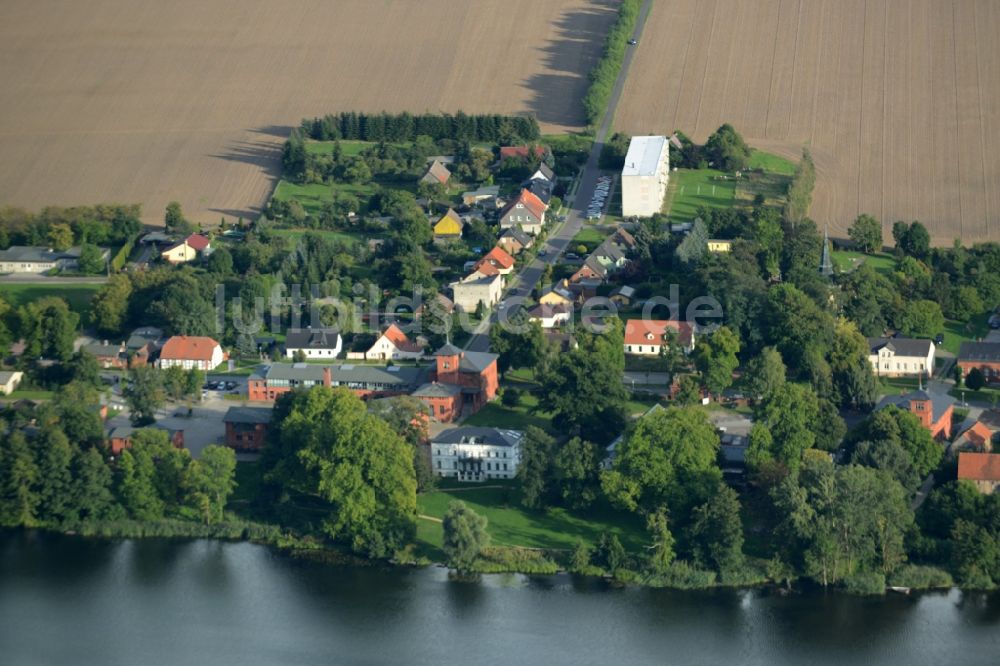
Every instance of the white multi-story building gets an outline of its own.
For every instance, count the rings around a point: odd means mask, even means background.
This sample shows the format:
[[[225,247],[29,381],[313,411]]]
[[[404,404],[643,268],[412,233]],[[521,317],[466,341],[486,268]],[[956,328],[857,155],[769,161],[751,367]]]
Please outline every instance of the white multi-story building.
[[[870,353],[869,358],[876,376],[889,377],[906,377],[930,376],[933,372],[936,348],[932,340],[922,339],[894,338],[869,338]]]
[[[623,216],[649,217],[659,212],[662,208],[669,176],[669,144],[665,136],[634,136],[631,140],[625,159],[621,177],[622,207]]]
[[[478,271],[457,282],[451,283],[454,305],[467,312],[474,312],[481,301],[487,309],[493,307],[501,298],[503,286],[502,276],[497,273],[493,275],[484,275]]]
[[[519,431],[482,427],[461,427],[443,431],[430,442],[432,468],[437,475],[462,481],[479,482],[490,479],[511,479],[515,477],[520,461],[520,444],[524,434]]]

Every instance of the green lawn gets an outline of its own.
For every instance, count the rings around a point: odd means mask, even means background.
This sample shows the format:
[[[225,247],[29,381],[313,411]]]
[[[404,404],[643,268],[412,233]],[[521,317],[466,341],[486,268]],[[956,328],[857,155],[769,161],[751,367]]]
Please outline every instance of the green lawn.
[[[867,254],[855,251],[836,250],[832,252],[832,259],[835,265],[840,272],[849,272],[853,270],[863,263],[868,263],[878,272],[884,275],[889,275],[895,270],[896,262],[894,257],[888,253]]]
[[[520,404],[514,408],[505,407],[498,401],[490,402],[473,415],[464,420],[463,425],[505,428],[521,430],[533,425],[547,431],[552,431],[551,415],[544,413],[531,413],[531,409],[537,406],[538,402],[536,396],[525,392],[522,396]]]
[[[303,229],[272,229],[273,233],[279,236],[283,236],[289,238],[294,244],[303,236],[308,233],[312,233],[327,239],[339,241],[346,243],[354,244],[359,242],[358,236],[349,233],[331,230]]]
[[[584,225],[579,233],[575,235],[568,245],[568,251],[576,252],[577,245],[584,244],[587,248],[587,254],[591,252],[606,239],[609,234],[604,228],[595,226]]]
[[[71,284],[64,283],[51,285],[34,283],[0,283],[0,293],[12,306],[17,307],[47,296],[57,296],[63,298],[74,312],[84,315],[89,311],[90,302],[97,291],[101,288],[101,284]]]
[[[749,164],[749,169],[761,169],[773,173],[790,176],[794,174],[796,169],[796,164],[788,159],[759,150],[753,149]]]
[[[348,193],[356,196],[362,202],[366,201],[375,191],[375,182],[370,182],[354,184],[345,183],[327,184],[297,184],[282,179],[278,184],[274,193],[274,198],[280,201],[297,200],[308,213],[315,215],[320,213],[324,204],[332,200],[334,192]]]
[[[974,317],[969,323],[963,323],[953,320],[946,320],[944,332],[945,336],[943,348],[948,351],[957,354],[963,341],[976,340],[985,337],[989,331],[988,320],[988,313]]]
[[[340,143],[343,156],[357,156],[367,148],[378,144],[372,142],[349,140],[342,140]],[[318,141],[310,140],[305,143],[306,151],[310,154],[320,154],[331,155],[335,141]],[[403,144],[394,144],[397,145],[405,145]]]
[[[586,511],[573,512],[560,508],[532,512],[521,505],[517,485],[502,484],[502,487],[482,488],[466,483],[462,489],[443,489],[418,496],[418,512],[423,515],[441,519],[451,501],[460,500],[478,513],[487,517],[489,531],[494,545],[571,550],[579,539],[594,545],[605,531],[616,534],[627,549],[636,553],[646,544],[647,539],[640,519],[635,515],[617,511],[605,505],[598,505]],[[440,548],[442,536],[441,523],[424,518],[418,520],[418,540],[433,548]],[[502,483],[486,481],[483,485],[496,485]]]
[[[46,400],[51,399],[54,395],[54,391],[26,389],[18,389],[5,397],[9,400],[14,401],[25,399],[32,400]]]
[[[673,222],[693,222],[700,207],[711,208],[728,208],[734,203],[736,183],[732,177],[720,171],[711,169],[696,170],[682,169],[671,174],[667,195],[667,212]]]

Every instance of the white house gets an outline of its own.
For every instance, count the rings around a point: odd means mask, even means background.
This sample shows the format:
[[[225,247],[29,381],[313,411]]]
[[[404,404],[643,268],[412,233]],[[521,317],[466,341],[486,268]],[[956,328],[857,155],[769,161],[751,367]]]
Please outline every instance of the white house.
[[[867,338],[870,349],[869,359],[875,374],[882,377],[929,376],[933,373],[936,348],[932,340],[922,339],[894,338]]]
[[[482,427],[461,427],[443,431],[430,442],[432,468],[437,475],[464,481],[480,482],[489,479],[511,479],[515,477],[520,460],[520,444],[524,434],[519,431]]]
[[[669,176],[669,144],[665,136],[634,136],[631,140],[625,159],[621,177],[622,209],[622,216],[649,217],[659,212],[662,208]]]
[[[23,371],[0,371],[0,394],[5,395],[9,395],[17,389],[23,378]]]
[[[628,355],[641,356],[658,356],[665,343],[668,329],[674,330],[677,335],[677,342],[685,352],[691,353],[695,344],[695,337],[694,328],[688,322],[676,320],[652,320],[630,319],[626,321],[624,336],[624,353]]]
[[[200,369],[206,371],[214,369],[225,360],[225,356],[219,343],[212,338],[200,336],[172,336],[164,344],[160,352],[159,367],[163,369],[176,366],[186,369]]]
[[[391,324],[365,354],[366,359],[373,360],[420,359],[423,355],[423,346],[410,340],[405,333],[395,324]]]
[[[482,301],[487,308],[494,306],[500,300],[503,286],[503,277],[498,273],[491,276],[483,276],[478,271],[460,281],[451,283],[454,304],[467,312],[474,312]]]
[[[73,247],[63,251],[56,251],[46,247],[26,246],[13,246],[0,252],[0,273],[44,273],[53,269],[66,270],[77,268],[81,251],[81,247]],[[104,261],[109,257],[109,251],[105,248],[100,248]]]
[[[538,321],[542,329],[549,329],[557,327],[569,322],[572,318],[573,313],[573,309],[571,305],[553,305],[539,304],[528,312],[529,321],[533,322]]]
[[[287,334],[285,344],[285,357],[292,360],[297,352],[301,352],[306,359],[334,359],[340,354],[342,347],[342,340],[338,331],[334,329],[318,328],[292,331]]]

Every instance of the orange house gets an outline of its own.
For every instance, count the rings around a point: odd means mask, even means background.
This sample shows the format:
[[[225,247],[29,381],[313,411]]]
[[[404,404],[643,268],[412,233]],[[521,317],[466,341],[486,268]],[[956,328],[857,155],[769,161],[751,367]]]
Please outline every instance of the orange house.
[[[462,404],[473,413],[495,397],[499,387],[497,363],[498,356],[493,353],[465,351],[447,343],[435,353],[436,364],[432,371],[431,380],[439,383],[452,385],[459,388],[463,397]]]
[[[987,494],[995,492],[1000,485],[1000,454],[967,452],[959,452],[957,479],[962,480],[967,480],[972,482],[980,493]]]
[[[890,404],[912,413],[917,416],[923,426],[929,430],[933,438],[941,440],[946,440],[951,438],[954,401],[950,396],[939,396],[933,399],[926,391],[919,390],[904,395],[894,396],[885,396],[877,406],[876,410],[884,408]]]

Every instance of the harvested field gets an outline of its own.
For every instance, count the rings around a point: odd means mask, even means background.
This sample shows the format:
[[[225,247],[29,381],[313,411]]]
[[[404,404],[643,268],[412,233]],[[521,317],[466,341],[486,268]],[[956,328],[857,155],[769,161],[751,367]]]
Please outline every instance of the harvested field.
[[[113,201],[142,203],[146,222],[160,222],[167,202],[178,199],[190,219],[213,224],[221,217],[253,216],[268,196],[278,175],[281,140],[302,118],[342,110],[534,113],[547,133],[580,128],[584,123],[580,100],[617,7],[615,0],[481,0],[457,3],[444,0],[303,0],[292,3],[257,0],[96,0],[89,2],[6,0],[0,6],[0,88],[5,92],[0,114],[0,204],[31,208]]]
[[[730,122],[756,147],[797,160],[803,145],[811,146],[818,173],[811,216],[840,237],[859,213],[870,213],[882,220],[888,243],[892,221],[919,219],[927,225],[936,244],[950,244],[956,236],[965,242],[1000,239],[1000,16],[1000,5],[994,0],[660,0],[655,3],[617,112],[616,127],[630,133],[668,132],[678,128],[701,142],[723,122]]]

